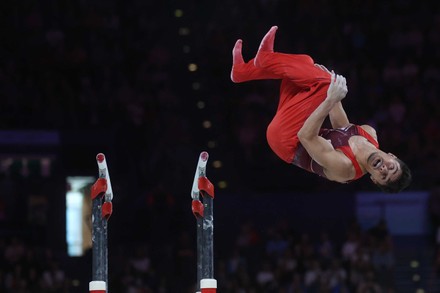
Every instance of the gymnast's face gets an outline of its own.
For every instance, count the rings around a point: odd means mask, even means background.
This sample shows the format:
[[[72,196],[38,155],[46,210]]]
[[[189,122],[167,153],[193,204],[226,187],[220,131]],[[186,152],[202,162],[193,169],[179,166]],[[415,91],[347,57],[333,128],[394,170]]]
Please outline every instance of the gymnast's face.
[[[396,156],[390,153],[385,153],[381,151],[372,153],[367,159],[368,167],[368,172],[370,173],[370,177],[373,182],[380,185],[386,185],[390,182],[397,180],[402,174],[401,166]]]

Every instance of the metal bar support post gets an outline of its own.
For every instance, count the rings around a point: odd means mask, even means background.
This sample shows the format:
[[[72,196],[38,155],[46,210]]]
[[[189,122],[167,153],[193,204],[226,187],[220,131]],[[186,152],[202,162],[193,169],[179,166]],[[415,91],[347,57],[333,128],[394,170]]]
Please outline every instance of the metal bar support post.
[[[92,251],[92,280],[89,284],[89,289],[90,293],[108,293],[108,222],[113,210],[112,203],[113,195],[107,163],[104,154],[99,153],[96,158],[99,174],[97,181],[93,184],[91,189],[92,207],[92,242],[93,246]]]
[[[199,156],[198,162],[196,170],[191,194],[192,200],[192,210],[197,222],[197,292],[206,293],[215,293],[217,288],[217,282],[214,278],[213,237],[214,227],[213,209],[214,187],[206,176],[206,167],[209,156],[207,152],[203,151]],[[199,198],[202,197],[202,202]]]

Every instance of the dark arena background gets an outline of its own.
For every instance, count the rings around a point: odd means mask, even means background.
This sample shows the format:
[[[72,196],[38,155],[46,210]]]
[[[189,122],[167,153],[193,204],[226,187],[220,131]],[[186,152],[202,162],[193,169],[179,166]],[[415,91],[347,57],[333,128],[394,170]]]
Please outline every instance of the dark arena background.
[[[92,274],[91,207],[90,187],[98,177],[97,153],[105,154],[112,181],[113,212],[108,222],[108,292],[165,292],[180,293],[195,292],[197,287],[196,221],[191,210],[191,192],[197,160],[201,151],[210,152],[206,172],[215,189],[214,275],[219,293],[368,292],[407,293],[440,292],[440,235],[440,160],[440,4],[436,1],[396,0],[392,1],[256,0],[173,1],[127,0],[23,0],[1,2],[0,89],[0,292],[88,292]],[[245,61],[253,57],[263,36],[272,25],[279,26],[274,50],[281,52],[310,54],[318,62],[346,77],[349,91],[344,105],[352,123],[373,125],[377,129],[381,149],[397,154],[411,167],[414,183],[400,194],[383,194],[370,182],[369,175],[351,184],[333,183],[285,163],[273,154],[266,141],[266,128],[277,108],[279,84],[276,80],[235,84],[230,81],[231,51],[236,39],[242,38]]]

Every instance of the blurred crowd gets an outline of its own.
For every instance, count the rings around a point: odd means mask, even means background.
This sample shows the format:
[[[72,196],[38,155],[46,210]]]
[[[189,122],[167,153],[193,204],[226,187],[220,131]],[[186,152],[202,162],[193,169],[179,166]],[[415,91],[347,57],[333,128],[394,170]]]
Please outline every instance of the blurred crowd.
[[[306,233],[296,234],[286,222],[282,221],[261,230],[250,221],[237,226],[237,233],[230,250],[225,251],[223,246],[217,250],[215,275],[218,282],[218,291],[231,293],[308,292],[395,292],[393,277],[394,269],[394,259],[393,244],[385,223],[380,223],[369,231],[363,231],[354,223],[350,226],[344,239],[338,242],[324,231],[313,237]],[[125,260],[118,268],[123,268],[113,284],[116,288],[124,288],[131,292],[195,292],[194,283],[194,270],[190,270],[195,263],[195,254],[186,234],[182,232],[169,262],[174,265],[162,272],[157,266],[162,261],[167,258],[149,255],[145,247],[138,248],[131,258]],[[172,278],[172,282],[166,281]]]
[[[296,233],[285,220],[275,223],[263,229],[249,221],[239,224],[233,231],[236,238],[230,238],[229,245],[216,248],[215,269],[215,277],[218,282],[218,291],[228,293],[273,293],[353,292],[357,293],[372,292],[395,292],[394,279],[394,267],[395,263],[392,238],[390,236],[385,222],[381,222],[371,229],[364,232],[356,223],[347,223],[346,237],[336,240],[325,231],[312,235],[305,233]],[[113,292],[141,293],[158,292],[195,292],[196,269],[196,254],[194,241],[188,232],[182,229],[173,242],[163,242],[159,245],[143,243],[133,243],[112,247],[112,252],[109,256],[109,288]],[[15,236],[1,240],[0,288],[1,292],[80,292],[88,279],[75,279],[61,256],[57,256],[51,249],[32,244],[23,237]]]
[[[70,281],[66,275],[64,269],[50,248],[39,247],[30,242],[25,242],[23,238],[19,236],[2,237],[0,245],[0,251],[2,252],[0,256],[0,292],[20,292],[25,293],[36,292],[68,292],[68,288],[72,286]]]
[[[64,176],[71,174],[95,174],[94,156],[104,148],[109,161],[117,204],[136,225],[143,225],[129,207],[144,201],[146,194],[163,187],[173,196],[164,195],[165,205],[177,206],[173,197],[190,190],[199,151],[208,150],[210,154],[209,176],[216,186],[231,191],[301,191],[324,192],[329,189],[347,191],[374,189],[367,179],[346,185],[329,182],[284,163],[271,152],[265,140],[266,128],[276,110],[279,84],[276,80],[234,84],[230,81],[231,51],[236,39],[244,39],[243,53],[246,61],[254,56],[261,38],[272,25],[279,25],[275,47],[280,52],[309,54],[317,62],[347,77],[349,92],[344,104],[352,123],[369,124],[377,129],[381,148],[395,154],[408,163],[414,174],[413,190],[429,190],[439,183],[440,112],[440,3],[433,1],[394,0],[390,1],[261,0],[255,1],[172,1],[54,0],[36,1],[24,0],[4,2],[2,40],[0,47],[0,130],[49,130],[61,133],[61,146],[51,154],[53,159],[52,174],[41,174],[31,180],[22,180],[23,172],[13,175],[1,165],[0,176],[0,247],[0,292],[70,292],[74,283],[67,268],[59,267],[65,258],[49,248],[64,236],[39,233],[18,237],[10,223],[15,223],[18,231],[30,221],[34,229],[46,217],[64,216],[61,211],[50,210],[62,203]],[[393,244],[384,232],[351,230],[341,243],[324,232],[321,239],[312,240],[305,235],[294,235],[285,227],[272,226],[264,233],[256,233],[251,226],[243,225],[234,246],[220,253],[216,271],[220,292],[392,292]],[[175,210],[165,210],[174,224],[176,239],[151,224],[149,240],[167,239],[159,244],[133,243],[112,254],[114,292],[182,292],[180,288],[191,290],[195,257],[190,233],[179,232],[184,225]],[[19,155],[36,155],[33,149],[17,148],[1,154],[1,158]],[[29,210],[37,212],[26,222],[20,214],[21,204],[32,201],[34,205]]]

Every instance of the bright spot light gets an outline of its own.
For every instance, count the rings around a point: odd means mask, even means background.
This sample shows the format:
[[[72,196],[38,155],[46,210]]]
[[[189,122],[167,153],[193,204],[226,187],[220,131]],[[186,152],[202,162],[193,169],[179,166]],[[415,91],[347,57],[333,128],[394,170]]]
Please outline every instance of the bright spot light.
[[[80,285],[80,281],[76,279],[74,279],[72,280],[72,284],[74,287],[78,287]]]
[[[192,72],[193,72],[197,71],[198,67],[197,64],[193,63],[190,63],[188,66],[188,70]]]
[[[174,12],[175,17],[179,18],[183,16],[183,11],[180,9],[176,9]]]
[[[417,268],[419,266],[419,262],[416,260],[414,260],[410,262],[410,267],[413,268]]]
[[[223,189],[227,188],[227,184],[228,185],[226,181],[219,181],[218,183],[218,187],[222,189]]]
[[[420,281],[420,275],[416,274],[414,274],[412,278],[413,281],[416,282]]]
[[[222,162],[218,160],[217,160],[212,163],[212,164],[214,168],[221,168],[222,166]]]
[[[211,125],[212,127],[211,121],[207,120],[203,122],[203,127],[209,129],[207,128],[211,128]]]
[[[185,27],[183,27],[179,28],[179,32],[178,30],[179,35],[184,36],[185,36],[190,34],[190,29]]]
[[[209,141],[207,144],[208,147],[211,148],[211,149],[216,147],[217,145],[216,141]]]
[[[416,291],[416,293],[425,293],[424,289],[420,288],[419,287]]]
[[[205,102],[201,101],[198,101],[197,104],[197,108],[200,109],[204,109],[205,107]]]

